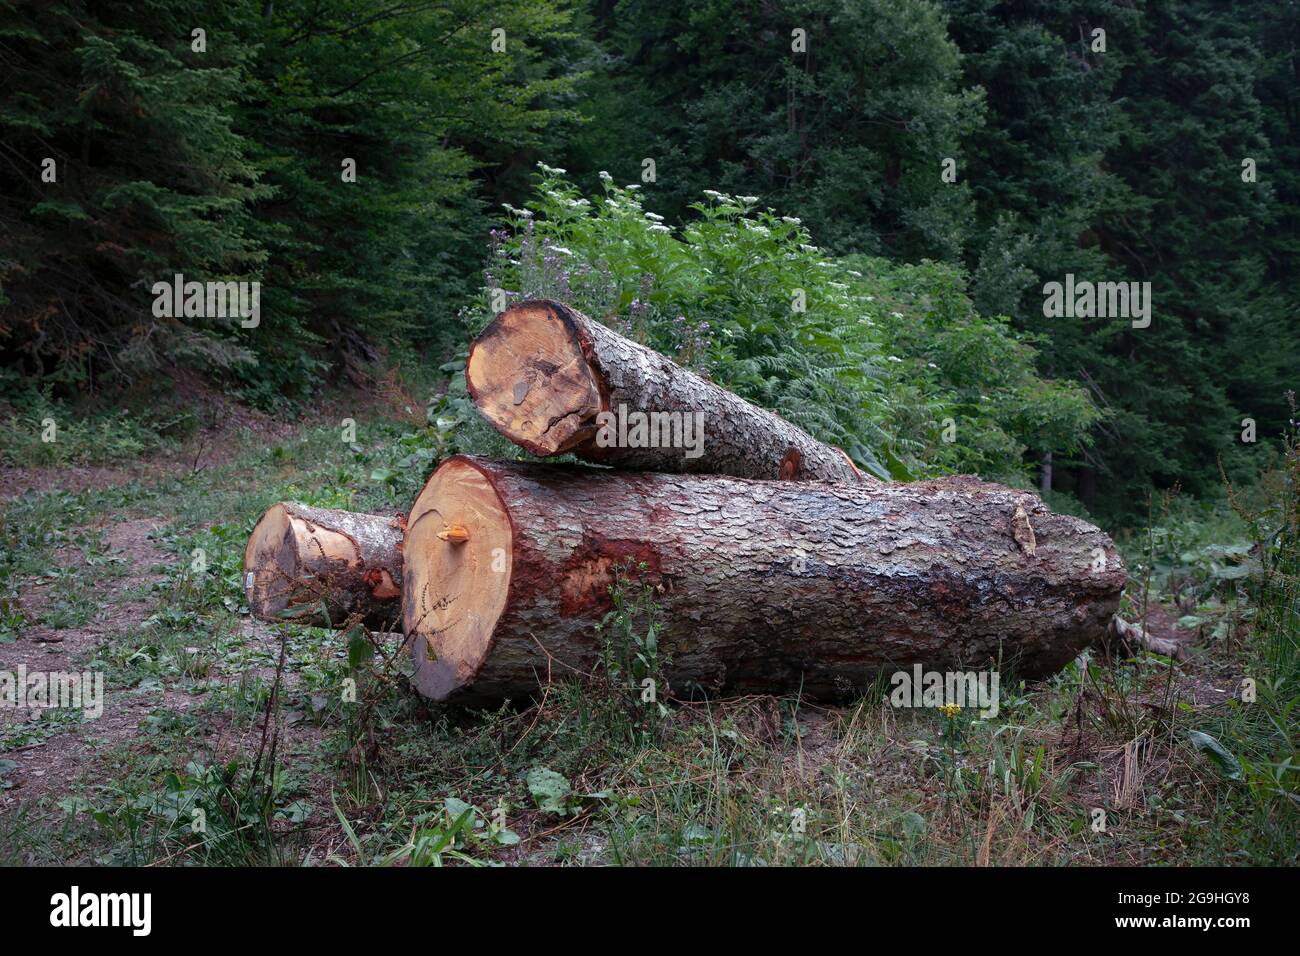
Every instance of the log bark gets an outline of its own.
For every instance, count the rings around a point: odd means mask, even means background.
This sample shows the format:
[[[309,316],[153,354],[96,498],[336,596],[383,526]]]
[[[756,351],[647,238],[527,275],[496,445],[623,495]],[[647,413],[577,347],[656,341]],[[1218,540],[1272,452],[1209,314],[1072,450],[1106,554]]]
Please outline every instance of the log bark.
[[[601,649],[595,626],[610,607],[609,588],[619,561],[641,562],[662,606],[661,653],[672,659],[666,673],[676,695],[725,691],[774,692],[799,689],[813,696],[840,697],[863,689],[876,674],[920,663],[934,669],[998,664],[1028,677],[1054,672],[1105,633],[1127,579],[1121,557],[1105,534],[1080,519],[1051,513],[1034,495],[960,476],[907,484],[794,483],[529,465],[456,456],[437,468],[412,508],[405,543],[403,630],[412,643],[418,689],[435,700],[489,700],[530,695],[548,671],[548,659],[584,671],[596,664]]]
[[[402,579],[402,518],[354,513],[284,502],[272,506],[257,523],[246,547],[244,565],[245,588],[251,613],[258,619],[336,628],[357,617],[371,630],[393,631],[400,619],[400,583]]]
[[[759,479],[869,481],[842,450],[820,442],[776,414],[756,406],[562,304],[540,299],[517,304],[498,315],[473,343],[466,368],[468,390],[477,407],[502,435],[541,458],[569,452],[587,461],[628,469],[675,473],[712,473]],[[638,445],[635,421],[620,432],[616,418],[631,413],[653,416]],[[685,447],[687,431],[699,421],[703,428],[701,448]],[[601,434],[602,414],[615,417],[608,432]]]

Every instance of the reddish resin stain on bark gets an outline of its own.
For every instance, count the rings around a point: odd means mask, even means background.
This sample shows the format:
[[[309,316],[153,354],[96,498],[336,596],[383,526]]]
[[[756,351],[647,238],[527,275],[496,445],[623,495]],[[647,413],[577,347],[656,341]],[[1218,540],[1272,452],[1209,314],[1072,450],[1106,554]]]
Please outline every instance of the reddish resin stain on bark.
[[[400,597],[401,591],[387,570],[379,568],[371,568],[365,572],[363,579],[372,596],[377,599],[390,599]]]
[[[802,456],[796,448],[791,447],[787,451],[779,467],[779,480],[796,480],[802,473]]]
[[[661,562],[659,554],[647,542],[625,539],[607,539],[587,533],[580,544],[560,568],[560,616],[571,616],[593,609],[607,610],[613,606],[608,589],[615,582],[616,566],[630,562],[631,566],[628,573],[652,584],[662,583]]]

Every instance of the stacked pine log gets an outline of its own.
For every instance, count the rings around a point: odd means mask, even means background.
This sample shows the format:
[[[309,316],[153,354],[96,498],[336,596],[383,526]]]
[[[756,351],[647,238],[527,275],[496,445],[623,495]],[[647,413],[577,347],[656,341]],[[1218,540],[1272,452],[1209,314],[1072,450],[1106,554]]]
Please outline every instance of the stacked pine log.
[[[610,585],[629,560],[655,591],[663,613],[658,643],[674,694],[798,690],[817,696],[843,696],[884,671],[921,665],[936,670],[996,666],[1030,677],[1051,673],[1106,636],[1127,576],[1108,536],[1081,519],[1052,513],[1035,495],[963,476],[900,484],[865,477],[842,452],[560,303],[530,300],[502,312],[473,343],[466,369],[469,394],[484,417],[507,438],[541,458],[568,453],[604,468],[449,458],[436,468],[404,519],[276,504],[260,519],[245,551],[245,583],[254,616],[337,627],[358,620],[377,630],[400,625],[414,658],[416,687],[433,700],[483,701],[531,695],[554,665],[586,672],[600,658],[598,624],[611,606]],[[704,421],[703,441],[610,441],[609,415],[631,411]]]

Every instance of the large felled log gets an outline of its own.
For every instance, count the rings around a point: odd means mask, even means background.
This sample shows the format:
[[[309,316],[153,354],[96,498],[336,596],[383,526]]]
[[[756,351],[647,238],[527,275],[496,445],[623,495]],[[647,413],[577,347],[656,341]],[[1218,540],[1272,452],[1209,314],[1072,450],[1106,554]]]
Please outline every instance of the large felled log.
[[[469,393],[482,414],[507,438],[542,458],[570,451],[584,460],[638,470],[680,473],[709,473],[764,479],[868,481],[842,450],[819,442],[778,415],[750,403],[560,303],[536,299],[516,305],[499,314],[473,343],[465,371]]]
[[[402,526],[399,518],[318,508],[284,501],[269,508],[256,525],[246,547],[244,565],[245,588],[251,613],[262,620],[292,622],[337,628],[356,615],[372,630],[392,631],[400,618],[400,583],[402,579]]]
[[[921,663],[932,668],[1001,664],[1029,677],[1055,671],[1103,634],[1117,607],[1126,576],[1121,559],[1105,534],[1079,519],[1051,513],[1035,496],[962,476],[908,484],[793,483],[504,463],[457,455],[437,468],[413,506],[404,543],[403,630],[412,640],[419,690],[433,699],[523,697],[547,674],[548,658],[585,670],[599,659],[595,626],[609,607],[608,587],[624,558],[643,564],[662,604],[661,652],[672,659],[667,675],[676,694],[723,690],[772,692],[799,688],[818,696],[842,696],[880,672]]]

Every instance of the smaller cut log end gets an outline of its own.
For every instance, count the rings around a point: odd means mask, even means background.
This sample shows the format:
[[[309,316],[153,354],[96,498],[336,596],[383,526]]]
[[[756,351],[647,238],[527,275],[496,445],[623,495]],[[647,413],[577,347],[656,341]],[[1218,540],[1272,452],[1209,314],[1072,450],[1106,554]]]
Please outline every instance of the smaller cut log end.
[[[257,522],[246,546],[244,561],[243,583],[250,610],[254,617],[264,620],[273,620],[288,605],[292,583],[298,576],[298,549],[294,538],[290,512],[282,502],[270,507]]]

